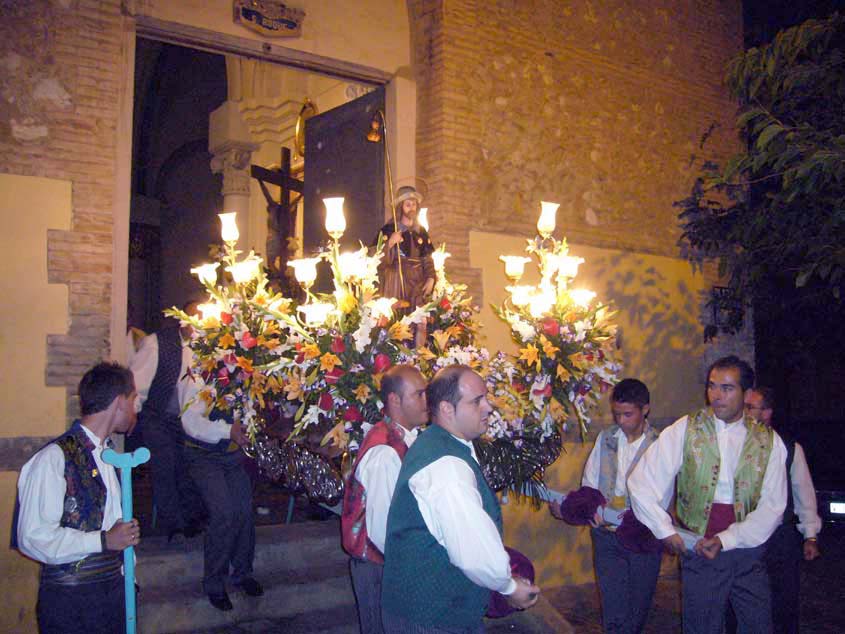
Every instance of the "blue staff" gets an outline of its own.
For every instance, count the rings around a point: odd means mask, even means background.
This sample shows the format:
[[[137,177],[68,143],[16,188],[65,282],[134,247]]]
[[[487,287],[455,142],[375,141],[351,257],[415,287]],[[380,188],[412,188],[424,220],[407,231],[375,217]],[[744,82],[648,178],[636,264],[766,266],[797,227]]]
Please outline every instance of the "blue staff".
[[[142,447],[131,453],[118,453],[112,449],[107,449],[102,453],[102,457],[105,462],[120,469],[121,477],[123,521],[128,522],[132,520],[133,514],[131,469],[146,462],[151,458],[148,448]],[[126,613],[126,634],[136,634],[136,629],[135,572],[134,567],[135,562],[133,546],[128,546],[124,551],[124,570]]]

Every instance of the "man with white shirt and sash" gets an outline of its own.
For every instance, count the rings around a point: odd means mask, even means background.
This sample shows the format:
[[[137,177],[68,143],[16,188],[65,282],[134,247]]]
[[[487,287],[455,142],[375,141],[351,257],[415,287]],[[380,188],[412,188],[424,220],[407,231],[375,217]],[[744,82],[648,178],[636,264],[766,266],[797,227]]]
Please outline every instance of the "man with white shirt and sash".
[[[718,359],[709,369],[706,390],[709,407],[683,417],[667,428],[645,454],[627,481],[634,513],[670,551],[682,556],[683,629],[685,633],[718,634],[722,631],[727,605],[732,607],[737,617],[739,632],[770,632],[772,627],[769,585],[763,561],[764,544],[780,523],[786,504],[785,446],[777,433],[744,413],[744,398],[754,381],[754,372],[747,363],[734,356]],[[683,527],[701,536],[694,546],[694,553],[687,553],[667,511],[677,477],[677,516]]]
[[[382,601],[384,629],[390,634],[455,633],[480,633],[485,631],[483,619],[493,590],[505,595],[514,607],[525,609],[536,602],[540,589],[523,578],[512,578],[509,557],[502,543],[502,519],[498,499],[486,483],[471,442],[486,431],[490,409],[484,380],[468,366],[456,365],[439,370],[428,386],[427,399],[433,424],[421,434],[405,455],[388,516]]]
[[[628,477],[644,453],[658,439],[658,433],[647,421],[650,405],[650,394],[646,385],[637,379],[625,378],[614,387],[610,395],[611,409],[615,424],[599,433],[584,470],[582,486],[599,490],[612,508],[618,510],[630,508],[627,486]],[[603,628],[605,632],[634,634],[642,631],[647,620],[660,568],[661,552],[634,552],[625,548],[617,538],[614,527],[604,525],[598,513],[591,523],[596,576],[601,595]],[[559,503],[551,503],[552,514],[561,519]]]
[[[341,521],[342,546],[350,556],[350,571],[358,609],[360,630],[364,634],[379,634],[383,632],[381,612],[383,557],[388,511],[404,455],[416,438],[419,426],[427,422],[426,382],[418,369],[408,365],[398,365],[389,369],[382,377],[380,387],[384,418],[367,431],[346,484]]]

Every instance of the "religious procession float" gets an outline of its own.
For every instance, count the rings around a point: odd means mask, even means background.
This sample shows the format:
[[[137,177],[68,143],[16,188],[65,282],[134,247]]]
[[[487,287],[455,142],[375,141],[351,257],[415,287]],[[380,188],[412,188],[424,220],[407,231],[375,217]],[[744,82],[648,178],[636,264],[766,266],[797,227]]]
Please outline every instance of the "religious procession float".
[[[346,228],[342,198],[327,198],[325,228],[331,239],[323,253],[288,262],[303,290],[298,297],[287,297],[272,288],[258,255],[237,251],[238,230],[234,213],[220,214],[224,246],[217,261],[192,269],[209,294],[196,317],[175,309],[166,312],[192,327],[193,378],[204,385],[198,396],[206,403],[211,418],[224,417],[246,424],[251,441],[246,449],[266,476],[315,501],[334,504],[343,496],[343,469],[349,466],[369,426],[381,419],[380,378],[394,364],[413,364],[429,379],[439,368],[458,363],[469,365],[486,379],[492,410],[487,433],[474,443],[487,480],[494,490],[534,495],[543,487],[544,470],[560,456],[563,432],[576,425],[583,437],[590,422],[590,410],[617,378],[620,368],[613,358],[615,330],[610,309],[595,300],[595,292],[571,288],[583,259],[569,255],[566,241],[554,238],[556,204],[543,202],[537,237],[527,240],[524,256],[500,256],[509,282],[507,299],[493,310],[508,325],[519,352],[514,355],[486,350],[479,340],[478,310],[464,285],[450,282],[445,271],[448,254],[443,245],[432,254],[437,280],[429,303],[402,308],[396,299],[379,295],[378,274],[382,248],[341,252],[339,241]],[[329,263],[334,291],[314,292],[318,263]],[[537,285],[520,284],[526,263],[537,265],[541,279]]]

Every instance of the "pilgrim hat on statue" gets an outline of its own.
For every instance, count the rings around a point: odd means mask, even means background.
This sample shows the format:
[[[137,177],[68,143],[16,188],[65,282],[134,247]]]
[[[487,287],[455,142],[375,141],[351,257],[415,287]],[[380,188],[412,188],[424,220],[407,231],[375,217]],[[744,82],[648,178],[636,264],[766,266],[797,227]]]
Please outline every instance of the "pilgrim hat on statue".
[[[398,188],[395,198],[395,203],[399,205],[408,199],[415,199],[419,205],[423,200],[423,196],[412,186],[403,186]]]

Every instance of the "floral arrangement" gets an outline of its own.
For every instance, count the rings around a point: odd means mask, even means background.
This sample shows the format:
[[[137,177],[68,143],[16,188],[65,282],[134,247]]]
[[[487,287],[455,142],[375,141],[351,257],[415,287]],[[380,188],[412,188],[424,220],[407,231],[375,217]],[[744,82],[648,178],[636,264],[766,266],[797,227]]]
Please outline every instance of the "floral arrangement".
[[[591,298],[567,288],[572,275],[562,267],[568,255],[566,244],[546,235],[529,242],[526,251],[538,260],[543,280],[538,287],[510,286],[511,296],[496,312],[506,320],[520,349],[518,356],[491,354],[478,344],[477,310],[463,285],[448,282],[444,264],[449,255],[442,247],[433,253],[437,278],[431,302],[403,315],[393,310],[397,300],[378,296],[377,275],[382,249],[371,256],[366,248],[340,253],[339,238],[345,228],[340,199],[327,199],[327,228],[333,239],[328,249],[314,257],[289,262],[304,291],[304,302],[298,303],[272,290],[255,253],[239,259],[234,214],[222,214],[224,247],[217,262],[192,269],[208,291],[209,300],[195,317],[174,309],[167,312],[192,326],[193,377],[204,384],[199,396],[209,405],[247,424],[253,443],[252,449],[264,471],[304,489],[310,495],[327,501],[339,498],[343,482],[331,464],[331,456],[354,454],[362,439],[366,423],[381,418],[380,384],[383,373],[397,362],[414,364],[428,377],[447,365],[462,363],[474,368],[486,379],[493,408],[488,431],[476,444],[485,474],[494,488],[520,491],[542,483],[543,469],[560,455],[561,434],[570,419],[578,420],[582,433],[589,421],[588,411],[600,392],[613,383],[618,369],[610,353],[614,330],[606,306],[589,307]],[[283,412],[291,422],[286,438],[269,440],[264,432],[265,421]],[[311,293],[321,260],[330,266],[335,289],[330,293]],[[520,274],[515,276],[512,261],[506,258],[506,273],[517,283],[527,258],[521,258]]]

